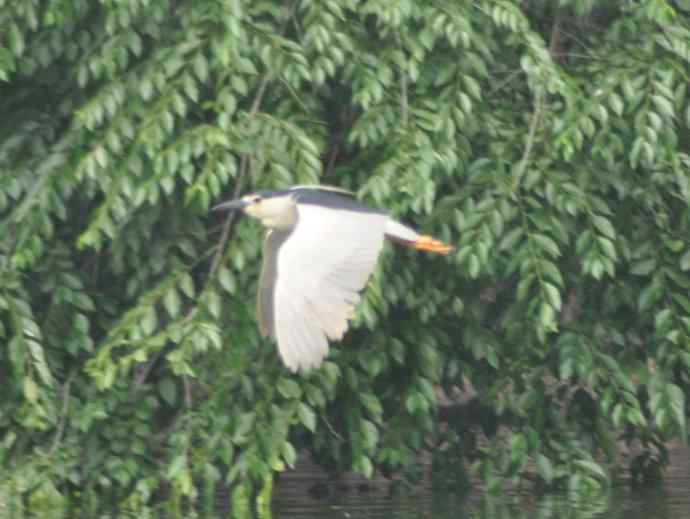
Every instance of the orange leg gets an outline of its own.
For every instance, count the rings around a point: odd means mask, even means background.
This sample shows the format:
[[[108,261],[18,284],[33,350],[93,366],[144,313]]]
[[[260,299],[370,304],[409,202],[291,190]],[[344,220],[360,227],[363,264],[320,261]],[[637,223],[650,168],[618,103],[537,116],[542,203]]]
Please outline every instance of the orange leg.
[[[422,235],[415,241],[410,243],[410,246],[418,250],[426,251],[446,255],[450,253],[455,248],[447,244],[430,236]]]

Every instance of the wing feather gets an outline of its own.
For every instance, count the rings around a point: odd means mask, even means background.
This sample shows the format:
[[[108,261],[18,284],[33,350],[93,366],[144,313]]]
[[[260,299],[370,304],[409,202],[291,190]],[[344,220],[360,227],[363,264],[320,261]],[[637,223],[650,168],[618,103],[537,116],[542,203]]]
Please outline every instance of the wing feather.
[[[280,355],[287,367],[294,371],[301,369],[307,369],[318,365],[327,352],[328,344],[324,333],[312,316],[308,313],[308,307],[299,299],[294,299],[288,294],[282,294],[282,286],[277,286],[276,295],[276,301],[282,301],[280,312],[276,312],[276,329]],[[281,347],[285,344],[291,345],[287,348]]]
[[[364,287],[374,268],[383,243],[387,216],[383,214],[343,210],[311,204],[298,205],[298,223],[287,239],[283,239],[270,253],[277,253],[276,272],[271,301],[261,304],[262,319],[269,323],[268,332],[277,339],[280,354],[287,366],[294,371],[319,366],[328,351],[327,339],[340,339],[344,333],[360,299],[359,293]],[[274,327],[270,326],[271,319],[263,315],[272,310]]]
[[[268,336],[275,337],[275,319],[273,307],[275,284],[277,276],[277,268],[278,250],[282,244],[289,236],[289,232],[273,230],[269,230],[265,237],[263,247],[263,260],[259,283],[257,299],[256,313],[260,331],[262,336]]]

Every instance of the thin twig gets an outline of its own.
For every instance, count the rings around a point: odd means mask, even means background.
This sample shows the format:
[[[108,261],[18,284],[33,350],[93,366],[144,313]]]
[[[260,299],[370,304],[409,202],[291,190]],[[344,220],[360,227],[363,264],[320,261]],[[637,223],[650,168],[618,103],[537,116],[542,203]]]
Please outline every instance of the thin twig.
[[[214,278],[216,272],[219,267],[224,254],[232,226],[235,219],[235,213],[231,212],[226,219],[224,223],[219,244],[212,260],[208,275],[204,286],[202,292],[206,290]],[[269,71],[265,73],[259,85],[251,105],[247,120],[250,121],[256,117],[260,107],[268,85],[273,78],[273,73]],[[237,179],[233,192],[233,199],[238,198],[244,186],[244,182],[250,167],[251,158],[249,153],[242,153],[240,161],[240,167],[238,172]],[[183,375],[184,399],[186,408],[192,408],[193,404],[192,393],[188,375]],[[294,7],[294,3],[291,7],[281,30],[281,34],[284,33],[292,14]],[[185,320],[191,320],[198,310],[198,306],[195,306],[191,312],[185,318]]]
[[[490,97],[493,94],[502,89],[507,85],[517,76],[524,73],[522,69],[518,69],[510,73],[506,78],[491,89],[486,97]]]
[[[340,150],[338,145],[336,144],[333,149],[329,155],[329,157],[325,171],[324,176],[325,178],[329,178],[335,166],[335,163]]]
[[[219,265],[226,247],[230,235],[230,231],[235,218],[235,212],[230,212],[224,224],[219,245],[209,270],[208,281],[212,280]],[[254,118],[258,111],[267,87],[272,77],[271,72],[265,74],[260,84],[251,106],[248,119],[250,120]],[[240,167],[233,193],[233,199],[238,198],[243,188],[243,182],[247,172],[250,160],[248,152],[241,155]]]
[[[63,386],[62,395],[62,408],[61,413],[51,447],[48,454],[53,454],[61,443],[64,432],[66,420],[69,410],[70,388],[77,371],[73,370],[69,375]]]
[[[226,219],[221,236],[220,242],[212,263],[207,280],[207,285],[212,280],[219,265],[221,260],[230,235],[230,231],[235,218],[235,213],[231,212]],[[267,86],[273,78],[273,73],[270,71],[264,74],[251,106],[248,118],[251,121],[256,115],[262,102]],[[241,162],[233,195],[234,199],[238,198],[243,186],[243,181],[249,168],[250,158],[249,153],[244,153],[241,158]],[[280,30],[281,35],[285,34],[290,21],[293,17],[294,11],[297,3],[295,0],[288,9],[288,13],[284,21]]]
[[[408,126],[409,112],[408,87],[407,82],[407,71],[401,68],[400,71],[401,90],[400,101],[401,119],[404,127]],[[401,40],[399,34],[395,36],[402,53],[402,45]]]
[[[191,389],[188,375],[183,375],[183,381],[185,401],[185,406],[189,409],[191,409],[193,405]]]
[[[273,76],[272,72],[267,72],[264,76],[252,104],[249,115],[250,119],[254,117],[258,111],[264,95],[266,89]]]
[[[528,134],[523,153],[514,175],[513,182],[513,192],[516,192],[519,187],[520,182],[526,168],[533,145],[537,127],[542,116],[543,106],[543,90],[540,89],[535,98],[534,109],[530,122]]]
[[[514,174],[513,183],[513,192],[516,192],[519,187],[520,182],[527,166],[535,138],[535,134],[543,115],[545,104],[545,96],[543,88],[539,86],[539,89],[535,96],[534,106],[534,110],[531,117],[528,134],[522,156]],[[556,14],[550,37],[549,50],[550,57],[555,54],[559,41],[560,30],[559,29],[563,14],[563,9],[559,9]]]
[[[336,438],[342,442],[345,442],[345,440],[332,426],[328,420],[325,415],[322,415],[322,418],[327,427],[330,431]]]
[[[157,360],[158,360],[163,353],[163,351],[158,351],[141,366],[138,366],[138,370],[134,378],[134,382],[131,389],[130,398],[134,393],[145,381]]]
[[[562,32],[560,28],[564,12],[564,9],[558,9],[556,13],[550,37],[549,48],[549,53],[552,58],[553,59],[557,54],[558,47],[560,42],[560,37]]]
[[[407,127],[408,123],[408,114],[409,110],[408,103],[407,78],[403,70],[401,77],[401,97],[400,101],[401,107],[401,117],[403,126]]]

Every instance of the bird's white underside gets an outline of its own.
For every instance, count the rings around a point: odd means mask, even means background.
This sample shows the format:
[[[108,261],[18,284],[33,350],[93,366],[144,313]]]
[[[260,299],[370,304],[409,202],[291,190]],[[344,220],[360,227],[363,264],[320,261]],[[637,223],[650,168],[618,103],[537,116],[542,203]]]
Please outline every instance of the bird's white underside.
[[[293,371],[304,370],[320,365],[328,351],[328,341],[341,339],[360,299],[359,293],[365,286],[374,268],[386,236],[412,242],[419,236],[416,232],[381,213],[358,211],[348,211],[308,204],[300,204],[298,222],[290,235],[280,239],[278,234],[267,236],[264,254],[264,270],[259,291],[258,317],[262,331],[274,337],[277,341],[280,354],[287,367]],[[271,287],[272,272],[267,272],[267,266],[275,262],[275,278]]]

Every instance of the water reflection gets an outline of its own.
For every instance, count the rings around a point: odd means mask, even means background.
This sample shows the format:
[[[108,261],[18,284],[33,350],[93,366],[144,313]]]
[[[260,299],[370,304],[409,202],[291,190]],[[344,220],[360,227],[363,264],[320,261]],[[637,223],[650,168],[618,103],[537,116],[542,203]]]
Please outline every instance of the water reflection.
[[[398,519],[419,518],[439,519],[462,518],[508,519],[535,518],[543,519],[558,518],[586,519],[600,517],[615,517],[607,514],[610,502],[608,495],[596,496],[584,501],[574,502],[562,496],[547,496],[534,501],[524,496],[519,498],[513,497],[506,499],[505,496],[457,499],[453,494],[434,494],[425,496],[385,499],[380,496],[349,496],[344,499],[325,500],[301,504],[282,502],[275,504],[273,519],[291,518],[318,519],[327,518],[331,519],[382,518]]]
[[[575,500],[559,495],[543,496],[537,499],[526,496],[469,497],[459,499],[450,494],[435,493],[431,495],[390,498],[379,496],[364,496],[350,495],[339,498],[319,499],[299,503],[279,500],[274,503],[273,519],[338,519],[377,518],[398,519],[425,518],[432,519],[471,518],[494,519],[583,519],[606,518],[645,519],[690,519],[690,489],[685,488],[683,495],[670,495],[664,487],[639,492],[623,491]]]
[[[674,449],[671,453],[672,464],[663,483],[653,488],[631,489],[625,485],[610,492],[581,499],[573,499],[560,495],[534,496],[523,494],[502,495],[492,498],[476,493],[462,495],[449,492],[435,492],[428,488],[419,488],[414,494],[404,491],[398,496],[390,496],[387,485],[374,484],[370,487],[363,486],[358,479],[346,484],[332,484],[324,497],[315,497],[308,491],[314,484],[313,474],[304,470],[291,479],[289,474],[277,485],[273,508],[273,519],[346,519],[369,518],[404,519],[413,518],[443,519],[458,518],[507,519],[535,518],[542,519],[592,519],[596,518],[653,519],[690,519],[690,449]]]
[[[426,484],[391,492],[390,481],[381,480],[370,483],[354,475],[332,482],[314,467],[302,466],[296,471],[287,473],[277,482],[271,510],[265,509],[259,517],[266,519],[354,519],[362,518],[409,519],[415,518],[434,519],[619,519],[690,519],[690,449],[673,449],[671,453],[672,466],[667,470],[664,482],[653,488],[635,489],[622,485],[611,492],[579,499],[574,499],[561,495],[536,496],[524,493],[507,493],[492,498],[475,490],[469,493],[446,491],[435,491]],[[149,517],[195,517],[213,519],[236,517],[238,512],[229,509],[229,496],[225,493],[200,508],[180,512],[164,504],[144,515],[140,512],[125,514],[121,509],[99,517],[122,517],[142,519]],[[90,517],[88,503],[75,503],[75,510],[34,511],[30,515],[26,514],[20,500],[13,500],[10,495],[0,492],[0,519],[31,517],[47,518]]]

